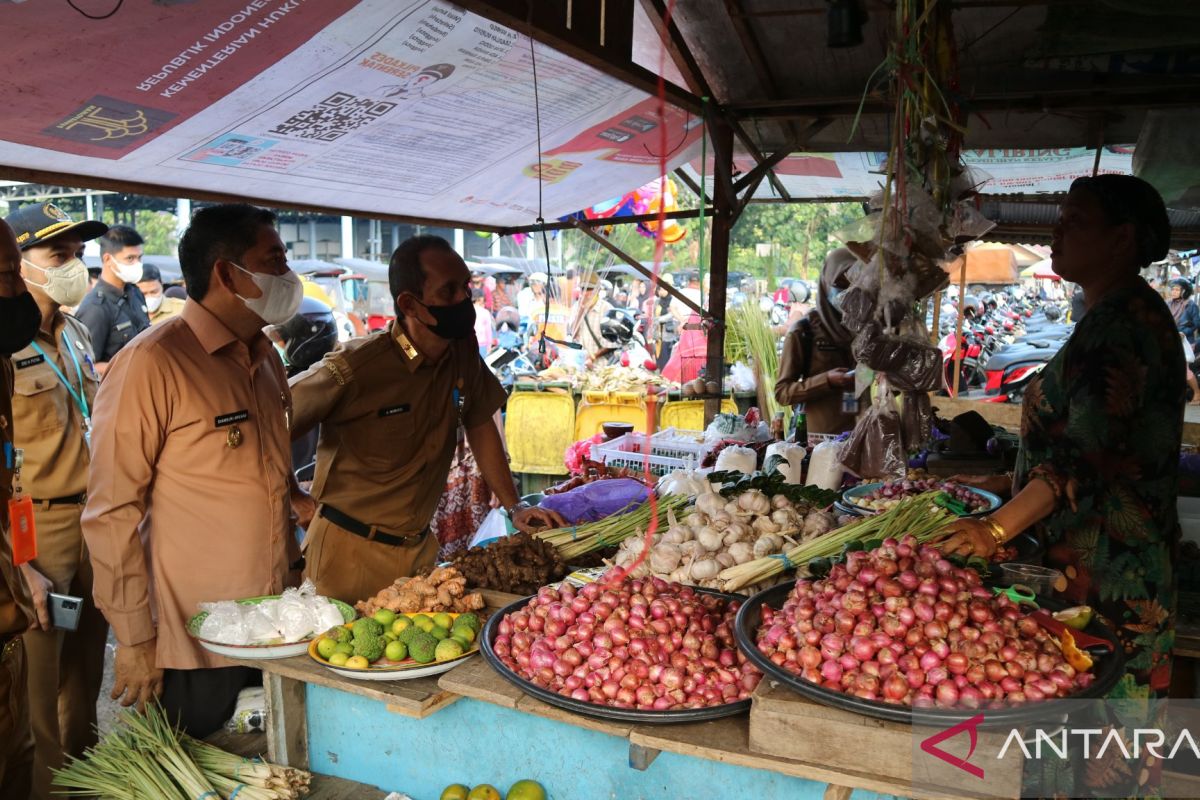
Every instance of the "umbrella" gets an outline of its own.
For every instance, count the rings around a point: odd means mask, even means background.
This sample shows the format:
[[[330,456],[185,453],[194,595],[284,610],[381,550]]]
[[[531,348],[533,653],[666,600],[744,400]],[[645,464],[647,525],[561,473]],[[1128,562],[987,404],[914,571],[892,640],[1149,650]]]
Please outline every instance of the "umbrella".
[[[1061,277],[1053,271],[1051,259],[1044,259],[1026,268],[1020,274],[1021,278],[1047,279],[1050,280],[1061,280]]]

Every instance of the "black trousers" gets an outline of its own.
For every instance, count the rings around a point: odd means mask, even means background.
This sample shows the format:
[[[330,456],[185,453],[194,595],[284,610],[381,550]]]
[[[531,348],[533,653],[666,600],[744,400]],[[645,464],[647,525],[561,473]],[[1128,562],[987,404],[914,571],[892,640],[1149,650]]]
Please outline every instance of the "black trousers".
[[[182,730],[195,738],[202,739],[217,731],[232,717],[239,692],[248,686],[261,685],[262,671],[245,667],[184,670],[164,669],[164,687],[160,702],[169,719],[178,724]]]

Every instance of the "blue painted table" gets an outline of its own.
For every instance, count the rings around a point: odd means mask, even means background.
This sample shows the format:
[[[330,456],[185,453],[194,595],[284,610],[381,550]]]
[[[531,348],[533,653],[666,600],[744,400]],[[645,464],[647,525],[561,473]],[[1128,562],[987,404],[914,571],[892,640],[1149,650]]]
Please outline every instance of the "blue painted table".
[[[497,675],[481,658],[473,658],[438,678],[380,683],[358,682],[341,678],[304,657],[251,664],[263,669],[269,707],[268,754],[272,760],[410,795],[415,800],[436,800],[447,783],[491,783],[503,789],[520,778],[534,778],[545,786],[553,800],[848,800],[872,800],[904,789],[886,778],[751,752],[746,715],[704,723],[664,726],[631,725],[590,719],[554,708],[527,696]],[[796,736],[821,737],[820,730],[795,731]]]

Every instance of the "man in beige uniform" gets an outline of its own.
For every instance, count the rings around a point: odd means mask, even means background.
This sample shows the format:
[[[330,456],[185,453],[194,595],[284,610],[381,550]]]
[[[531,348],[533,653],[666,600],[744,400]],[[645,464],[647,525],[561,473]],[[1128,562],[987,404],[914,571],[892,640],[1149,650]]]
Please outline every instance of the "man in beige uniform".
[[[92,600],[92,576],[80,525],[90,461],[87,440],[90,415],[98,383],[88,329],[78,320],[62,313],[60,307],[78,304],[86,291],[87,271],[81,260],[84,241],[101,235],[108,227],[99,221],[75,222],[50,204],[27,205],[6,219],[16,234],[22,253],[22,277],[41,310],[42,325],[32,344],[13,355],[15,446],[23,450],[22,486],[33,499],[39,557],[19,568],[34,601],[37,618],[35,628],[23,636],[29,667],[30,712],[36,745],[33,798],[50,798],[51,769],[61,769],[65,756],[81,756],[85,748],[95,743],[96,705],[102,681],[107,624]],[[47,599],[50,592],[85,598],[79,625],[73,632],[55,629],[51,624]]]
[[[572,312],[571,321],[568,330],[568,337],[573,341],[581,344],[587,355],[589,364],[599,355],[614,348],[615,344],[605,339],[602,333],[602,324],[606,314],[612,307],[608,301],[601,297],[599,277],[593,273],[588,273],[579,278],[580,298]]]
[[[446,484],[459,424],[463,426],[483,477],[521,530],[563,525],[559,515],[519,504],[500,434],[492,417],[505,401],[504,390],[482,361],[474,337],[474,308],[468,291],[470,275],[464,262],[445,240],[429,235],[406,240],[393,254],[389,271],[390,291],[396,299],[397,319],[388,329],[350,342],[291,380],[293,405],[292,435],[294,439],[321,424],[313,496],[319,505],[311,525],[302,511],[301,521],[307,529],[305,575],[313,580],[319,592],[351,603],[367,598],[396,579],[433,565],[439,545],[427,529]]]
[[[14,566],[8,529],[8,502],[12,496],[14,456],[11,400],[13,383],[13,369],[9,355],[23,348],[33,339],[40,323],[40,314],[35,300],[27,291],[20,274],[20,253],[12,230],[0,220],[0,798],[26,798],[30,795],[34,748],[29,718],[24,647],[21,634],[28,630],[35,618],[30,597]]]
[[[142,703],[161,692],[163,706],[192,735],[203,738],[229,719],[239,693],[259,672],[233,666],[198,646],[185,629],[199,603],[281,593],[291,564],[299,558],[288,495],[294,490],[287,425],[290,400],[282,363],[261,328],[290,319],[300,302],[303,285],[287,267],[286,252],[269,211],[240,204],[208,207],[196,213],[180,244],[180,261],[190,294],[182,313],[141,333],[115,357],[97,396],[91,474],[82,526],[94,567],[94,596],[118,639],[113,698],[124,696],[123,704]]]
[[[141,279],[137,282],[137,286],[144,296],[148,316],[152,325],[159,323],[179,314],[182,310],[185,301],[175,297],[169,297],[165,295],[165,289],[161,277],[161,273],[157,266],[150,264],[144,264]]]

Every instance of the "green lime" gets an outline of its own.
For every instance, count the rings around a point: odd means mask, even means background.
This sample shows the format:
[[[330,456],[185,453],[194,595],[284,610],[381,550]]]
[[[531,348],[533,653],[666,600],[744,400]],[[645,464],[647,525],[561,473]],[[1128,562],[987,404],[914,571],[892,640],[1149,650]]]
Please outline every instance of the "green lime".
[[[428,632],[434,627],[434,622],[428,615],[420,614],[413,617],[413,624],[420,628],[422,630]]]
[[[344,654],[347,656],[353,655],[353,648],[351,642],[340,642],[335,645],[335,653]]]
[[[335,666],[344,666],[350,657],[347,653],[339,651],[332,654],[328,659],[328,664]]]
[[[333,639],[325,637],[319,640],[316,647],[318,655],[322,658],[328,660],[330,656],[336,652],[336,647],[338,643]]]
[[[435,660],[442,661],[450,660],[457,658],[463,654],[464,649],[459,642],[453,639],[445,639],[437,644],[435,651]]]
[[[392,641],[385,647],[385,656],[388,660],[395,661],[403,661],[407,656],[407,648],[404,643],[397,641]]]
[[[547,795],[543,787],[535,781],[526,779],[518,781],[511,786],[504,800],[547,800]]]
[[[449,629],[454,625],[454,618],[449,613],[443,612],[439,612],[432,615],[432,619],[436,625]]]
[[[476,632],[472,628],[467,625],[455,625],[450,633],[451,637],[460,639],[464,639],[467,644],[473,642],[476,636]]]
[[[376,611],[373,615],[374,619],[386,628],[392,624],[397,617],[396,613],[389,609],[384,608]]]
[[[449,637],[450,633],[445,627],[434,625],[428,632],[436,639],[443,640]]]

